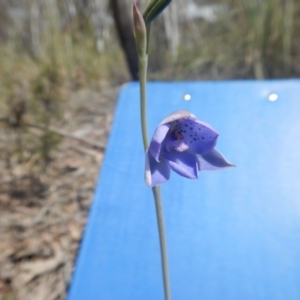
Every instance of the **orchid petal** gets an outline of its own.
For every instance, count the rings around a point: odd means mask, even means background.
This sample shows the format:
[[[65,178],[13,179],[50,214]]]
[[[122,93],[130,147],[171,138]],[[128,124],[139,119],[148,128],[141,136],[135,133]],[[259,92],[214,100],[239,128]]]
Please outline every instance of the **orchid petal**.
[[[216,170],[224,168],[232,167],[236,166],[227,161],[223,155],[218,151],[215,149],[213,149],[213,150],[206,154],[197,156],[199,163],[200,167],[199,165],[200,170]]]
[[[171,151],[173,152],[166,152],[165,155],[165,159],[170,168],[177,173],[182,176],[185,177],[192,179],[198,178],[197,173],[197,167],[198,165],[196,156],[192,154],[185,151],[183,152]]]
[[[173,122],[177,120],[179,120],[183,118],[189,118],[195,120],[196,120],[196,116],[186,111],[182,110],[179,110],[174,112],[164,119],[160,124],[165,124]]]
[[[203,122],[197,120],[197,121],[190,119],[182,119],[176,123],[175,128],[174,126],[174,131],[178,130],[183,137],[184,142],[192,152],[202,155],[211,151],[215,147],[218,136],[218,133],[211,127],[207,124]]]
[[[158,162],[160,161],[160,156],[162,149],[163,142],[169,130],[170,126],[170,124],[162,124],[157,127],[150,143],[149,150],[149,151],[152,155],[154,159]]]
[[[145,171],[145,180],[148,186],[151,187],[155,186],[162,183],[166,181],[170,178],[170,169],[169,167],[163,159],[159,162],[156,161],[153,157],[149,151],[146,152]]]

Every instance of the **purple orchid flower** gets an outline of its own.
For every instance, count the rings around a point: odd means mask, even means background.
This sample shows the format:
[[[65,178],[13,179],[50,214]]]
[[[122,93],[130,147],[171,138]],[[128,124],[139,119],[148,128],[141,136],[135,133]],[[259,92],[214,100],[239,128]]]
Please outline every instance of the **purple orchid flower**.
[[[166,181],[170,178],[170,170],[174,171],[180,175],[187,178],[194,179],[198,178],[198,171],[209,170],[215,170],[235,166],[226,161],[221,153],[214,149],[219,134],[208,124],[198,120],[194,115],[186,111],[176,111],[163,120],[156,129],[146,153],[145,179],[148,186],[152,187],[160,184]]]

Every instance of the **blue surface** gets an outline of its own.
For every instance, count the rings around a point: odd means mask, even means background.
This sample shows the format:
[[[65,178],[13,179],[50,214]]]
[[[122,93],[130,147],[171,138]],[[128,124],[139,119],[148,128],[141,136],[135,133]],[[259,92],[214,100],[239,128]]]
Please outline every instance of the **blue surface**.
[[[178,109],[184,109],[193,112],[198,118],[211,124],[220,134],[217,147],[237,168],[214,172],[201,172],[198,180],[189,180],[172,173],[170,181],[162,186],[170,269],[171,285],[173,300],[255,300],[300,299],[300,186],[299,182],[300,168],[300,80],[272,81],[187,82],[179,83],[152,83],[148,84],[149,122],[149,134],[152,134],[157,124],[170,113]],[[144,183],[144,159],[139,123],[138,84],[132,83],[124,87],[120,95],[110,138],[95,196],[67,300],[162,300],[163,296],[159,244],[154,203],[150,189]],[[274,103],[267,100],[270,93],[276,93],[280,97]],[[187,93],[191,95],[191,101],[184,101],[182,96]]]

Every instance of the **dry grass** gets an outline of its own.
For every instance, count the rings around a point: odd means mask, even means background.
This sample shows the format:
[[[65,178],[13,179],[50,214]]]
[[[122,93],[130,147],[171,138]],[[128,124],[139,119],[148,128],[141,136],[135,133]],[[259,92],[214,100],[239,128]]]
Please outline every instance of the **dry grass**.
[[[224,12],[220,12],[216,22],[211,23],[200,19],[183,23],[181,27],[181,36],[179,54],[176,61],[172,61],[170,53],[166,52],[166,48],[159,37],[159,27],[152,31],[152,39],[150,63],[156,65],[156,61],[161,62],[156,72],[150,75],[152,79],[166,80],[237,79],[263,79],[300,77],[300,71],[300,26],[300,2],[293,0],[224,0],[216,2],[224,5]],[[160,41],[159,45],[155,44],[156,39]],[[159,55],[156,54],[158,48]]]
[[[23,144],[23,159],[19,159],[19,155],[11,155],[15,150],[15,142],[19,139],[17,131],[0,130],[0,144],[2,148],[0,163],[0,217],[1,221],[0,232],[1,237],[0,246],[0,300],[16,300],[65,299],[66,293],[72,272],[76,255],[86,221],[105,147],[113,116],[113,112],[118,89],[107,89],[101,93],[84,90],[70,93],[69,98],[64,104],[62,118],[65,119],[61,127],[52,126],[51,130],[60,136],[61,140],[60,144],[53,148],[46,166],[40,159],[40,154],[36,152],[29,154],[30,144]],[[45,129],[28,126],[26,135],[39,141]]]

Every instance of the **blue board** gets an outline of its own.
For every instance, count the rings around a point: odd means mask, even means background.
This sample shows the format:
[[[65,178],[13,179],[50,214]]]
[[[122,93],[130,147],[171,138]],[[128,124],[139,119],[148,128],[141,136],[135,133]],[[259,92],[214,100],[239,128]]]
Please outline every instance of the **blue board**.
[[[209,123],[220,133],[217,149],[238,167],[215,172],[200,172],[198,180],[189,180],[172,173],[170,181],[162,186],[165,221],[168,249],[172,296],[173,300],[280,300],[300,300],[300,80],[277,80],[268,81],[183,82],[179,83],[148,83],[148,104],[149,136],[153,133],[157,124],[173,111],[180,109],[191,111],[200,119]],[[144,159],[141,136],[139,110],[139,89],[137,83],[131,83],[122,88],[105,157],[89,218],[69,291],[68,300],[163,300],[163,291],[159,245],[154,203],[151,191],[144,183]],[[271,93],[278,95],[277,101],[268,101]],[[192,97],[190,101],[183,100],[186,93]]]

